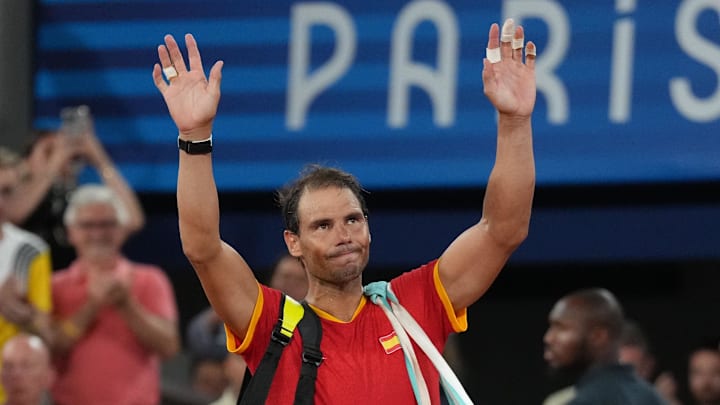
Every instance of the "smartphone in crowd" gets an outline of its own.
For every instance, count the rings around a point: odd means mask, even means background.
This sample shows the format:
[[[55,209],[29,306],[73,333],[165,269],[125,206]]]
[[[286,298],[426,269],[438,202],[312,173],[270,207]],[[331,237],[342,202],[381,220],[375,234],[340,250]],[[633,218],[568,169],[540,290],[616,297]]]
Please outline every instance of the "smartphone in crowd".
[[[71,137],[78,137],[89,132],[91,130],[92,122],[92,116],[89,106],[85,105],[80,105],[78,106],[72,106],[63,108],[60,113],[62,123],[61,126],[61,133]]]

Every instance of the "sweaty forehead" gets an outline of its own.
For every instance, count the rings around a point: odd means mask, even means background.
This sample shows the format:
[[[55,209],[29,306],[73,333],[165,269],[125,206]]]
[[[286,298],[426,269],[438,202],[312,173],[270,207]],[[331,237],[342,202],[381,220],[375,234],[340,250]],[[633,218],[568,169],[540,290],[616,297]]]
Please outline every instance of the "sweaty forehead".
[[[298,211],[300,219],[306,219],[317,218],[326,216],[343,215],[354,210],[362,210],[358,199],[349,188],[343,188],[332,186],[312,189],[305,189],[300,198],[298,204]]]

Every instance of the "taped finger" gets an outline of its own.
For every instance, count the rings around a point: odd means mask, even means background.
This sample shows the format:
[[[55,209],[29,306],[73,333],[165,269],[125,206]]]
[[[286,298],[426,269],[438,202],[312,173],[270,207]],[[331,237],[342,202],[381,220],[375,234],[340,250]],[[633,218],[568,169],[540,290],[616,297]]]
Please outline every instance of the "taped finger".
[[[512,41],[512,49],[515,50],[522,49],[524,46],[524,37],[520,37],[522,38],[513,38]]]
[[[501,42],[508,43],[513,41],[515,29],[514,20],[509,17],[504,23],[502,27],[501,34]]]
[[[526,57],[536,57],[536,48],[533,43],[528,43],[525,49],[525,53]]]
[[[502,60],[501,55],[500,48],[496,48],[490,49],[491,48],[486,48],[486,59],[491,63],[497,63],[501,61]]]
[[[177,71],[173,65],[163,68],[163,73],[168,81],[170,81],[178,76],[178,75]]]

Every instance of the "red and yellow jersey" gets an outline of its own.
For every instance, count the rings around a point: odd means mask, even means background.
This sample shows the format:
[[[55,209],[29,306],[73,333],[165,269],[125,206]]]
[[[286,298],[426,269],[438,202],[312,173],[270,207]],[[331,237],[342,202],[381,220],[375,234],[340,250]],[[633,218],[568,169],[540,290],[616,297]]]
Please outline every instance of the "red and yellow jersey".
[[[321,310],[314,308],[321,320],[323,333],[321,347],[325,359],[318,371],[314,403],[332,404],[385,402],[395,404],[416,404],[408,375],[403,354],[393,328],[382,309],[363,297],[350,322],[343,322]],[[454,312],[437,273],[437,260],[403,274],[391,281],[392,288],[400,303],[407,309],[423,328],[432,342],[441,353],[449,333],[465,331],[467,327],[466,311]],[[244,340],[228,330],[228,349],[233,352],[241,353],[252,371],[256,369],[266,350],[272,330],[278,319],[281,292],[262,286],[247,335]],[[279,404],[293,404],[301,364],[302,340],[297,332],[290,344],[284,350],[266,403]],[[415,345],[415,350],[434,403],[439,403],[439,375],[423,352]]]

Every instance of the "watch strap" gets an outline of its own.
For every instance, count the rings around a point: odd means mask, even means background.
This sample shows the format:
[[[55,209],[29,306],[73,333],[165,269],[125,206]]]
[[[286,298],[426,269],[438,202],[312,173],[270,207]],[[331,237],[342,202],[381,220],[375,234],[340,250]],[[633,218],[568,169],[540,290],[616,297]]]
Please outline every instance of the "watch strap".
[[[185,153],[193,155],[206,154],[210,153],[212,150],[212,134],[210,137],[204,140],[198,141],[192,141],[184,140],[178,136],[178,146],[179,150],[186,152]]]

